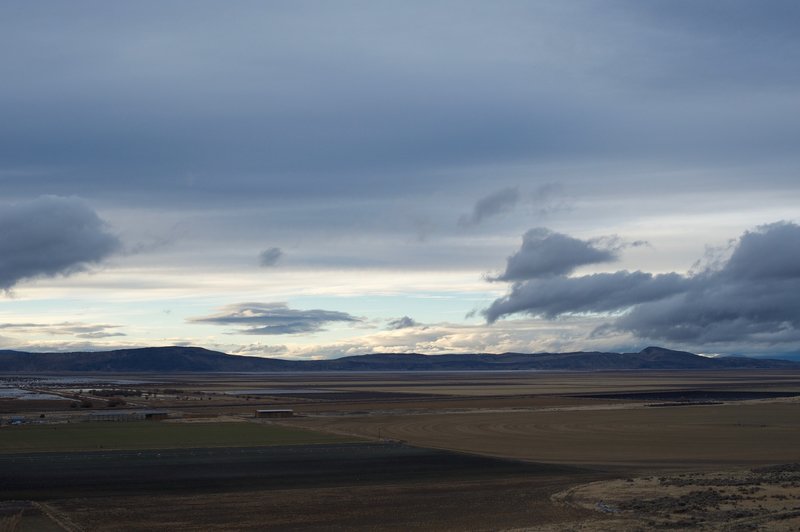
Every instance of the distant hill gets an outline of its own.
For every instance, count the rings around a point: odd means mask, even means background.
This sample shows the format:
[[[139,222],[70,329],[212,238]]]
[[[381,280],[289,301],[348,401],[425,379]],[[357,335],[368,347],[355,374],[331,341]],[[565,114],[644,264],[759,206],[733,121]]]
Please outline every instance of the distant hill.
[[[637,353],[584,352],[525,354],[521,353],[437,355],[409,354],[368,354],[328,360],[303,361],[237,356],[195,347],[170,346],[97,352],[51,353],[32,353],[16,351],[0,351],[0,373],[81,372],[147,373],[208,372],[277,372],[300,371],[479,371],[506,370],[591,371],[618,370],[706,370],[741,369],[800,369],[800,362],[739,357],[708,358],[690,353],[655,347],[649,347]]]

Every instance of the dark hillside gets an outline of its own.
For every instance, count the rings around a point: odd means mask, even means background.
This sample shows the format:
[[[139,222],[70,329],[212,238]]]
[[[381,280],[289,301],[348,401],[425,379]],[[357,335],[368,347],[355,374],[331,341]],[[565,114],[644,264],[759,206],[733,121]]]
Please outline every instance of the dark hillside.
[[[784,369],[800,369],[800,362],[738,357],[713,358],[657,347],[649,347],[638,353],[619,353],[589,352],[525,354],[521,353],[437,355],[409,354],[374,354],[351,356],[329,360],[301,361],[238,356],[194,347],[171,346],[96,352],[52,353],[31,353],[16,351],[0,351],[0,373],[71,372],[156,372],[160,373],[181,372],[269,372],[302,371],[479,371],[506,370],[592,371],[621,370]]]

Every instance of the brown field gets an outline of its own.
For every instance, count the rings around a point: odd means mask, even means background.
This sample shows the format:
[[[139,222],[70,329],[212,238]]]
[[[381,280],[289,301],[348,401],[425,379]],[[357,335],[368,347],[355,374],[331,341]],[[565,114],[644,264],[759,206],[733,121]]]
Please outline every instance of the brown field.
[[[571,464],[602,468],[606,467],[704,469],[735,465],[767,464],[800,460],[800,401],[785,402],[656,408],[644,407],[622,408],[618,405],[609,405],[607,409],[600,409],[598,405],[517,411],[405,414],[400,413],[338,417],[309,417],[283,422],[287,424],[344,434],[402,440],[414,445],[449,449],[542,462]]]
[[[125,396],[126,407],[167,409],[172,421],[238,420],[251,423],[255,408],[291,408],[296,417],[265,423],[365,439],[387,447],[369,462],[355,446],[350,461],[386,473],[379,477],[344,472],[341,459],[326,455],[292,463],[302,484],[283,487],[280,481],[249,475],[242,487],[223,473],[234,454],[183,456],[176,463],[215,472],[201,484],[190,482],[153,494],[146,474],[129,491],[82,494],[34,489],[25,496],[38,504],[18,514],[0,515],[5,526],[61,519],[55,530],[365,529],[474,530],[523,529],[560,530],[630,530],[655,528],[748,529],[793,529],[798,485],[791,465],[780,475],[751,473],[768,465],[800,463],[800,394],[800,373],[771,371],[694,372],[540,373],[528,372],[476,373],[196,375],[136,376],[138,396]],[[48,405],[3,406],[4,414],[25,414],[29,419],[54,423],[79,422],[91,411],[109,411],[108,397],[89,397],[94,408],[47,409]],[[389,450],[416,448],[470,454],[442,455],[452,467],[444,477],[430,468],[438,461],[419,458],[400,468]],[[511,459],[519,462],[477,462],[453,458],[473,455]],[[731,491],[736,482],[748,482],[750,492]],[[75,395],[75,387],[40,391]],[[92,376],[108,380],[107,389],[115,389],[114,376]],[[264,460],[279,460],[278,455],[265,455]],[[314,474],[301,473],[307,465]]]
[[[556,477],[525,481],[496,479],[478,482],[389,483],[377,486],[350,486],[335,488],[318,488],[190,495],[116,497],[59,501],[55,506],[86,530],[122,531],[129,530],[384,530],[396,531],[413,530],[524,530],[532,524],[562,527],[577,520],[591,519],[595,511],[550,503],[550,495],[571,483]]]
[[[66,400],[61,401],[57,400],[27,400],[23,401],[12,399],[0,399],[0,416],[6,414],[37,413],[43,412],[66,411],[70,410],[69,406],[71,402]]]

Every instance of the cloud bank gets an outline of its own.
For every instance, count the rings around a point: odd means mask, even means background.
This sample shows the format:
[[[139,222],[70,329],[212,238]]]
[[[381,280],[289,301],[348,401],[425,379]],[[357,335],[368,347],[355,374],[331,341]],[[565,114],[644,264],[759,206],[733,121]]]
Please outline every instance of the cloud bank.
[[[8,290],[24,279],[70,274],[84,270],[90,265],[98,263],[120,249],[120,240],[112,234],[104,221],[82,200],[72,197],[44,196],[34,200],[0,207],[0,289]]]
[[[707,270],[687,279],[685,289],[662,300],[639,304],[611,325],[616,329],[631,332],[638,337],[677,342],[718,343],[744,340],[770,345],[800,341],[800,301],[797,296],[800,292],[800,226],[785,222],[779,222],[748,231],[739,239],[729,260],[717,270]]]
[[[511,270],[517,274],[501,276],[504,280],[513,280],[509,293],[493,302],[483,313],[488,322],[492,323],[503,317],[518,313],[550,319],[579,314],[617,314],[618,318],[597,328],[594,333],[626,332],[643,339],[700,344],[746,342],[769,346],[800,341],[800,301],[796,296],[800,291],[800,226],[790,222],[777,222],[746,232],[738,239],[729,258],[718,263],[717,267],[686,275],[675,273],[658,274],[623,271],[571,277],[566,276],[574,266],[606,257],[568,237],[557,239],[566,251],[563,261],[553,261],[555,245],[542,243],[548,238],[534,240],[535,244],[526,246],[515,256],[524,256],[527,269],[521,267]]]
[[[275,335],[311,333],[323,330],[325,325],[335,322],[346,322],[353,323],[363,321],[345,312],[322,310],[303,310],[291,309],[284,303],[268,303],[248,302],[229,305],[222,308],[219,313],[209,316],[190,319],[190,323],[207,323],[219,325],[230,325],[238,327],[236,332],[240,334],[259,335]]]

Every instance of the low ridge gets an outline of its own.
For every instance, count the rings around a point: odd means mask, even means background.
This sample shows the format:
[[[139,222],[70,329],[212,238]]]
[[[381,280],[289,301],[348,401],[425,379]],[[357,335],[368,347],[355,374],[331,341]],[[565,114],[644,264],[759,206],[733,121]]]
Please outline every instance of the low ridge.
[[[327,360],[300,361],[232,355],[197,347],[167,346],[97,352],[49,353],[32,353],[8,350],[0,352],[0,373],[57,372],[165,373],[188,372],[276,372],[299,371],[473,371],[518,370],[573,371],[637,370],[768,369],[800,369],[800,363],[791,361],[737,357],[724,357],[710,358],[686,352],[657,347],[648,347],[637,353],[582,352],[525,354],[521,353],[486,354],[425,355],[416,353],[404,354],[367,354]]]

